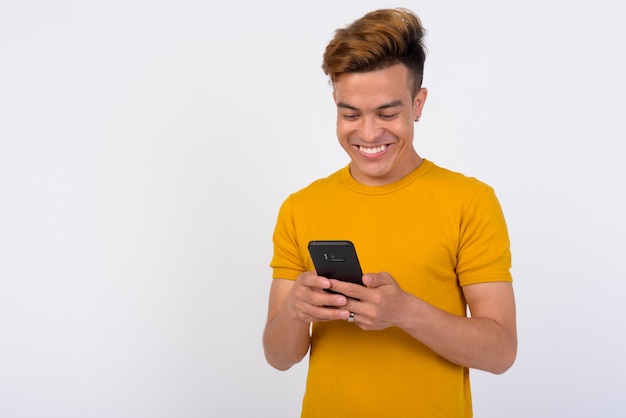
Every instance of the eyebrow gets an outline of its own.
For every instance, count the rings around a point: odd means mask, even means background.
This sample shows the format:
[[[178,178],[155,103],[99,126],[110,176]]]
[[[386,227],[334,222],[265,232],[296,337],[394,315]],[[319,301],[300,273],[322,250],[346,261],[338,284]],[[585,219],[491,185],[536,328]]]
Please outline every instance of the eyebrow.
[[[402,105],[402,101],[400,100],[396,100],[382,105],[376,108],[376,110],[382,110],[388,108],[396,107]],[[356,111],[360,111],[361,109],[343,102],[338,102],[337,105],[338,108],[342,108]]]

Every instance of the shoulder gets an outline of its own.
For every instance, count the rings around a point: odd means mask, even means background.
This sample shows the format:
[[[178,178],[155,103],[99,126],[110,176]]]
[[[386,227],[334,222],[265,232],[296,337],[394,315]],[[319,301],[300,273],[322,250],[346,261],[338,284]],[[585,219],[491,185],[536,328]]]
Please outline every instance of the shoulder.
[[[317,179],[306,186],[294,192],[288,196],[287,201],[298,201],[316,199],[322,194],[326,194],[332,190],[341,187],[343,183],[342,176],[342,171],[349,169],[345,167],[325,177]]]
[[[432,162],[430,168],[427,173],[432,177],[436,179],[444,180],[452,183],[456,183],[468,186],[483,187],[489,187],[486,183],[474,177],[463,174],[463,173],[439,166],[433,163]]]
[[[460,172],[441,167],[431,162],[429,169],[424,177],[424,181],[443,193],[451,193],[455,195],[468,197],[476,195],[493,194],[494,190],[490,185],[477,178],[466,175]]]

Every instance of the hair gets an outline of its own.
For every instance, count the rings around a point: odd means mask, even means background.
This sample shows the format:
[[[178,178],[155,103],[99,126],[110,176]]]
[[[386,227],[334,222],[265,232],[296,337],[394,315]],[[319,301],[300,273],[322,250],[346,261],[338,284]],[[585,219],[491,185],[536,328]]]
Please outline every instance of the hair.
[[[344,28],[336,30],[334,37],[327,46],[324,53],[322,68],[325,74],[330,77],[330,81],[334,84],[342,73],[357,72],[368,72],[383,69],[399,63],[406,65],[412,77],[411,88],[414,97],[422,86],[424,63],[427,52],[423,42],[426,31],[423,27],[419,18],[412,11],[402,8],[382,9],[370,12]]]

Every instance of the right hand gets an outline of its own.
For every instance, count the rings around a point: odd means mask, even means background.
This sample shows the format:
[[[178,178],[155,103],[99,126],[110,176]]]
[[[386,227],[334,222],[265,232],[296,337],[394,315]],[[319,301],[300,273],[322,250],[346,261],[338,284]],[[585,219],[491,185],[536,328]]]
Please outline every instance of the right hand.
[[[303,272],[297,278],[295,283],[288,296],[288,301],[289,311],[299,319],[306,323],[336,320],[346,320],[351,312],[341,308],[346,305],[347,301],[346,297],[340,294],[334,294],[323,290],[331,288],[331,283],[329,279],[319,276],[314,272]]]

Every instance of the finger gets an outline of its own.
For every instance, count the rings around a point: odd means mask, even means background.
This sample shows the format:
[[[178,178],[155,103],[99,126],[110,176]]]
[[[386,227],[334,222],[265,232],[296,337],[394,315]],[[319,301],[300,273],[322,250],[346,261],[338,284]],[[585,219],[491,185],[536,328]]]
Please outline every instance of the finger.
[[[364,285],[370,288],[379,287],[383,285],[391,284],[395,282],[394,278],[390,274],[385,272],[379,273],[368,273],[363,276],[363,281]]]
[[[347,297],[341,294],[334,294],[323,291],[316,291],[314,292],[308,292],[304,300],[311,305],[318,306],[333,307],[337,308],[344,307],[347,302]]]
[[[359,284],[337,280],[330,280],[331,285],[330,289],[346,296],[353,299],[360,299],[366,294],[364,293],[367,289],[367,288]]]
[[[328,289],[331,285],[330,280],[322,276],[318,276],[315,272],[306,272],[301,274],[299,278],[302,285],[312,288],[317,289]]]
[[[350,313],[348,310],[331,307],[308,305],[306,309],[301,312],[305,315],[308,322],[321,322],[335,320],[345,320],[349,317]]]

